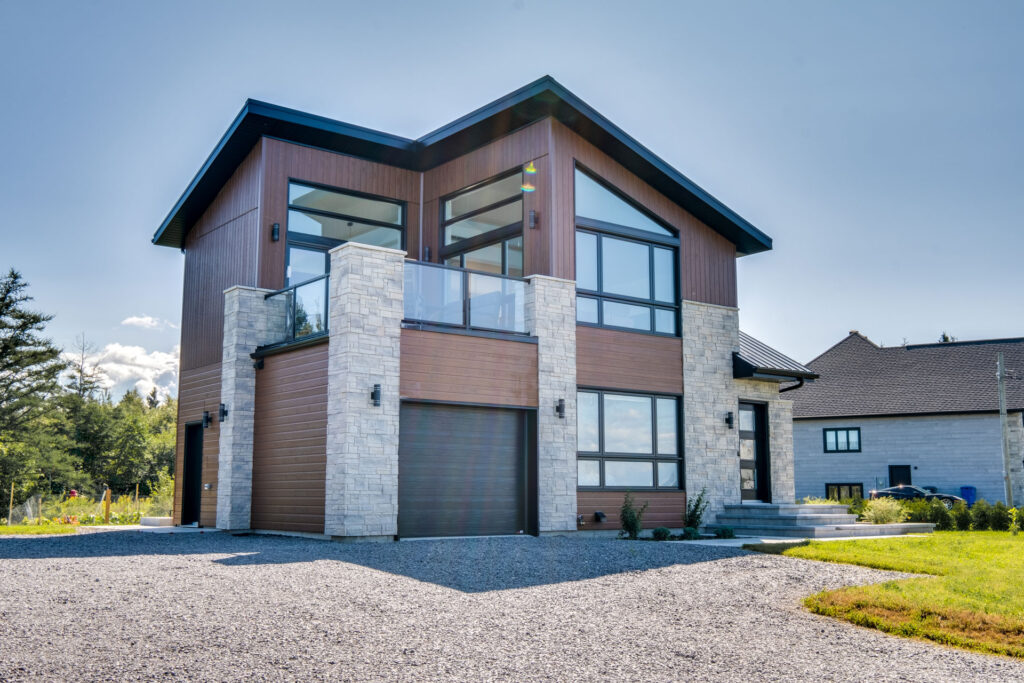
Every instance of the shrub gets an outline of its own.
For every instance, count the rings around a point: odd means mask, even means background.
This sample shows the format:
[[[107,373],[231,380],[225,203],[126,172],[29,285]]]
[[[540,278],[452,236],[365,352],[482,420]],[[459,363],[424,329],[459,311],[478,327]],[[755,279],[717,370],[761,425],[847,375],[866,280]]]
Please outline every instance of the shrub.
[[[706,487],[704,487],[695,499],[687,501],[686,511],[684,517],[684,527],[697,529],[702,525],[704,516],[708,503],[706,499]]]
[[[907,513],[900,501],[890,498],[884,497],[868,501],[861,516],[862,521],[868,522],[874,524],[887,524],[903,522],[906,519]]]
[[[931,501],[922,498],[903,501],[903,506],[907,513],[907,521],[912,522],[930,522],[932,515],[932,506]]]
[[[863,498],[851,498],[842,500],[841,503],[848,506],[848,514],[856,515],[858,518],[861,516],[868,501]]]
[[[941,500],[936,499],[931,501],[931,507],[929,521],[935,525],[935,529],[939,531],[945,531],[952,530],[954,526],[953,518],[949,510]]]
[[[652,532],[652,537],[657,541],[665,541],[669,539],[671,535],[671,533],[669,529],[665,527],[657,527]]]
[[[692,527],[685,527],[682,536],[682,540],[700,540],[700,535],[697,529]]]
[[[635,506],[631,494],[626,492],[623,503],[620,509],[620,517],[622,528],[619,536],[626,535],[630,540],[635,540],[639,535],[642,528],[642,517],[648,507],[647,501],[639,510]]]
[[[1024,508],[1011,508],[1009,511],[1011,520],[1010,531],[1015,537],[1020,532],[1022,523],[1024,523]]]
[[[971,508],[971,528],[974,530],[986,530],[990,528],[990,520],[991,506],[985,499],[979,499]]]
[[[971,525],[971,512],[964,501],[957,501],[954,505],[951,511],[951,515],[955,528],[960,531],[966,531],[970,529]]]
[[[715,537],[721,539],[731,539],[735,538],[735,533],[733,528],[729,527],[722,527],[715,530]]]
[[[1002,501],[998,501],[992,507],[989,514],[989,526],[994,531],[1005,531],[1009,530],[1011,523],[1009,509]]]

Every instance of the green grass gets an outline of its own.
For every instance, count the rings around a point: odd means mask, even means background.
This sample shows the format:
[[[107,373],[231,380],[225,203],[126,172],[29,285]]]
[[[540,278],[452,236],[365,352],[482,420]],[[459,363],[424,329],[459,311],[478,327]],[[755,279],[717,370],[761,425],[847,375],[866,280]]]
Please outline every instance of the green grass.
[[[805,604],[811,611],[901,636],[920,638],[967,649],[1024,658],[1024,534],[1015,536],[1005,532],[937,532],[925,537],[847,541],[749,545],[744,548],[813,560],[854,564],[881,569],[932,575],[924,578],[913,578],[819,593],[806,599]]]
[[[4,525],[0,526],[0,535],[33,535],[56,534],[72,534],[76,532],[76,527],[71,525],[44,524],[42,525],[16,525],[8,526]]]

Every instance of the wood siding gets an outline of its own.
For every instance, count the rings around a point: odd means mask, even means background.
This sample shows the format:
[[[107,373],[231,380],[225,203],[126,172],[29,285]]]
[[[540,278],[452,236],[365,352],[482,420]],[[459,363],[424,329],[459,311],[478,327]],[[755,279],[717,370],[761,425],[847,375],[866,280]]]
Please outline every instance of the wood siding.
[[[681,291],[683,299],[728,306],[737,306],[736,279],[736,253],[734,245],[677,204],[660,193],[594,146],[557,121],[551,120],[551,157],[554,169],[549,180],[554,214],[552,223],[548,224],[552,275],[574,280],[574,239],[575,223],[574,200],[574,162],[578,162],[679,231]]]
[[[683,392],[682,343],[680,339],[583,326],[577,326],[577,385],[581,387],[602,387],[640,391],[679,393]]]
[[[256,373],[251,524],[253,529],[320,533],[324,532],[327,414],[328,344],[324,343],[294,351],[265,357],[263,368]]]
[[[450,402],[537,407],[537,348],[535,344],[464,335],[403,329],[401,337],[400,392],[402,398]]]
[[[216,513],[219,441],[219,424],[216,420],[217,411],[220,401],[221,379],[221,362],[203,367],[181,371],[179,380],[178,420],[175,459],[175,486],[173,510],[173,520],[176,525],[180,522],[183,484],[181,474],[184,470],[185,423],[201,422],[203,412],[208,410],[214,418],[209,427],[203,431],[203,449],[202,482],[211,485],[211,490],[203,490],[201,498],[200,525],[207,527],[216,527]]]
[[[584,525],[577,527],[582,530],[606,530],[617,531],[621,529],[619,512],[625,496],[624,491],[577,491],[577,513],[583,517]],[[647,502],[649,506],[643,517],[643,528],[650,529],[663,526],[674,529],[682,528],[686,502],[686,491],[632,491],[634,503],[638,507]],[[605,522],[598,524],[593,516],[596,511],[603,511],[606,516]]]

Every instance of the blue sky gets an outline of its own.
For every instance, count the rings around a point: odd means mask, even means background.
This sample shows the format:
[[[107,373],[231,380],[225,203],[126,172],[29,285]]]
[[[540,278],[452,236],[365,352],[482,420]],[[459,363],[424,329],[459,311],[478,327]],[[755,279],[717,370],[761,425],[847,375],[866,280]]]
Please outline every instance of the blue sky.
[[[57,315],[49,329],[57,344],[70,347],[81,332],[95,344],[118,390],[138,382],[172,389],[184,261],[179,251],[152,246],[149,239],[248,96],[409,137],[420,135],[547,73],[775,239],[775,250],[739,261],[741,326],[799,360],[808,361],[854,328],[885,345],[933,341],[944,330],[962,339],[1024,335],[1024,225],[1024,2],[572,2],[525,0],[498,2],[27,2],[0,0],[0,150],[0,204],[3,210],[0,268],[17,267],[31,283],[38,308]]]

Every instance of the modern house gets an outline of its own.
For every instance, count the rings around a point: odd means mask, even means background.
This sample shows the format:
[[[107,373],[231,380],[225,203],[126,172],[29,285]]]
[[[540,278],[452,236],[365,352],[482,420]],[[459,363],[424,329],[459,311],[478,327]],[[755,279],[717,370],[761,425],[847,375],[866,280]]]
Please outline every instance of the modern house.
[[[821,378],[785,395],[794,399],[794,440],[797,496],[832,497],[863,496],[873,489],[902,484],[936,487],[938,491],[960,495],[962,486],[975,486],[977,496],[992,502],[1005,499],[1003,432],[1000,421],[997,380],[997,355],[1002,352],[1006,368],[1005,390],[1008,413],[1009,474],[1016,504],[1024,500],[1024,339],[1002,339],[881,347],[855,331],[808,364]]]
[[[736,259],[771,249],[771,239],[629,136],[548,76],[414,141],[262,102],[248,101],[154,236],[154,244],[183,250],[185,257],[174,522],[238,530],[282,531],[351,539],[614,530],[625,491],[649,505],[645,525],[680,527],[687,494],[708,490],[713,513],[741,500],[793,502],[791,404],[777,389],[812,372],[738,332]]]

